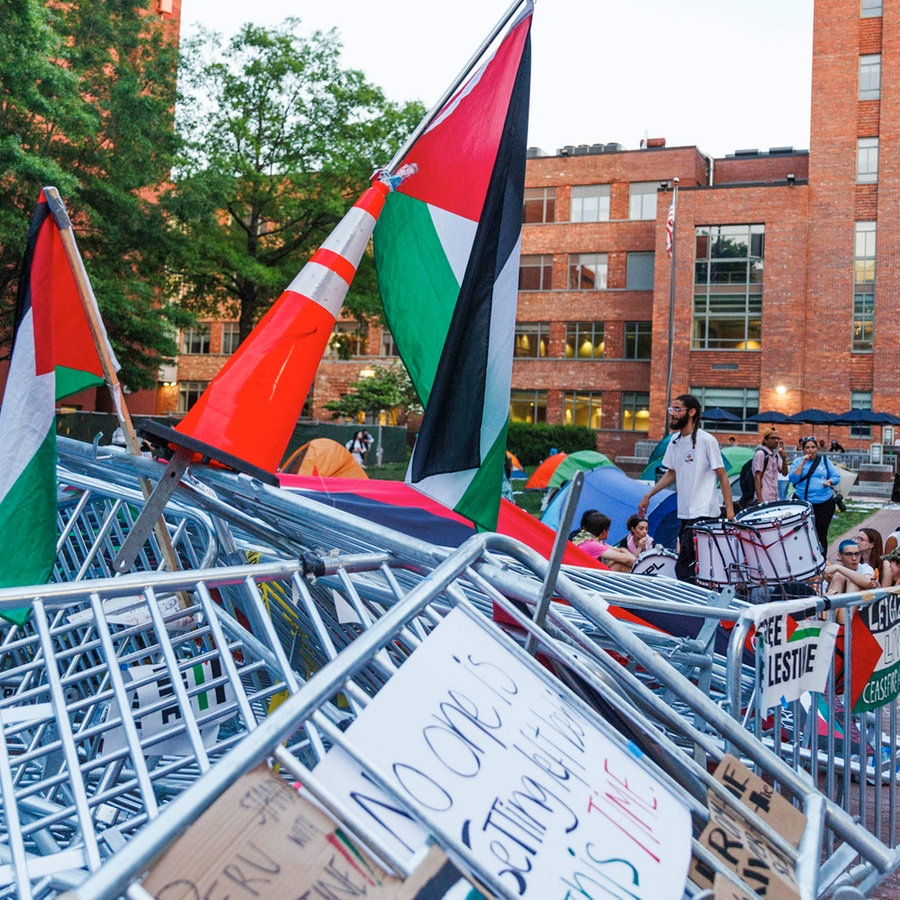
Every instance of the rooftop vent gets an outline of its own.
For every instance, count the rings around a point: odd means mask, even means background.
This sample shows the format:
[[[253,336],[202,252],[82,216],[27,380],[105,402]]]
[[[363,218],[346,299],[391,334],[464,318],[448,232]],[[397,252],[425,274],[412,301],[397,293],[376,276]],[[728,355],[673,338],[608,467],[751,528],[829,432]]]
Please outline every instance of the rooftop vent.
[[[545,157],[547,154],[539,147],[534,146],[527,148],[526,154],[526,158],[532,159],[537,158]]]
[[[739,149],[735,151],[735,156],[758,156],[759,152],[758,148],[753,148],[751,149]]]
[[[560,156],[571,156],[575,154],[575,149],[574,145],[567,145],[563,147],[558,149],[557,154]]]

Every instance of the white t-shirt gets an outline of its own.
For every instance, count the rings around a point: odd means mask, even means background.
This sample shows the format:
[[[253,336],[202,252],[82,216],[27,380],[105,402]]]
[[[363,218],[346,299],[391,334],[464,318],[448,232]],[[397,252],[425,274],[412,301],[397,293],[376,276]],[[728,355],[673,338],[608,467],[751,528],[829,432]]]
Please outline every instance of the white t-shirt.
[[[676,476],[677,510],[679,519],[713,518],[720,516],[720,506],[715,492],[718,480],[715,470],[724,466],[718,443],[711,435],[702,429],[697,430],[695,447],[691,435],[683,436],[677,432],[669,441],[662,462],[663,466],[674,471]]]

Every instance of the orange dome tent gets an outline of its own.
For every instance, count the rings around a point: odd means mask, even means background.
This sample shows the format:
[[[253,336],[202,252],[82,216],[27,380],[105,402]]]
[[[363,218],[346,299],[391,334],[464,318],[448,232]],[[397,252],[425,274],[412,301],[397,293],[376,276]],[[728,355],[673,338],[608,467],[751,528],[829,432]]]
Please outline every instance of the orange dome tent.
[[[280,469],[282,473],[305,475],[367,479],[367,473],[353,458],[349,451],[337,441],[325,438],[318,438],[305,443],[292,454]]]
[[[527,489],[542,489],[548,487],[550,479],[562,461],[568,457],[566,453],[562,452],[553,455],[544,460],[537,468],[527,481],[525,487]]]

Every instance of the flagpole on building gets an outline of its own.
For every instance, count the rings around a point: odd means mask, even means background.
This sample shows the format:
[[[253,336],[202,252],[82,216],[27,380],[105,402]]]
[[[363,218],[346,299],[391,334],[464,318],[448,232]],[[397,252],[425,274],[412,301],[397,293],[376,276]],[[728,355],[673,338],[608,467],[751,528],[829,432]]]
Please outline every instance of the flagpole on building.
[[[668,347],[666,393],[666,405],[670,404],[672,400],[672,389],[674,345],[675,297],[676,245],[676,220],[679,178],[675,177],[673,181],[673,196],[667,218],[667,242],[669,250],[670,264],[668,333]]]
[[[124,401],[122,387],[117,374],[117,367],[111,352],[94,293],[75,239],[70,219],[58,190],[53,186],[45,186],[44,191],[50,212],[56,222],[60,238],[88,324],[103,372],[103,376],[112,397],[116,417],[122,430],[130,455],[141,456],[141,450],[131,417]],[[154,528],[167,568],[172,571],[181,569],[164,520],[160,517]],[[146,500],[152,495],[153,485],[146,477],[139,477],[140,486]]]

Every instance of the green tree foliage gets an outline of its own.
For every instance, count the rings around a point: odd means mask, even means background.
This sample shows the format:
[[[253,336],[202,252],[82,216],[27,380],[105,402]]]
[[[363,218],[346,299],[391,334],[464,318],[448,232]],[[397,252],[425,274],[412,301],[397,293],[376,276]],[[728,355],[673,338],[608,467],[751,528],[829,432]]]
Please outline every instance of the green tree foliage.
[[[523,466],[536,465],[548,456],[552,447],[561,452],[571,453],[580,450],[597,450],[597,435],[594,430],[584,426],[549,425],[544,423],[510,423],[508,431],[507,444],[509,450],[515,454]]]
[[[399,362],[391,366],[378,366],[374,368],[374,374],[370,377],[361,378],[350,386],[349,390],[341,398],[327,402],[324,407],[332,412],[332,417],[356,420],[360,414],[375,416],[382,411],[391,411],[399,424],[403,424],[409,414],[422,414],[422,407],[406,370]]]
[[[173,129],[177,45],[158,18],[129,0],[76,0],[52,5],[39,0],[0,2],[0,342],[8,346],[19,270],[29,220],[43,185],[58,187],[72,218],[77,240],[114,347],[122,364],[121,381],[133,388],[153,386],[160,361],[176,352],[171,334],[184,317],[177,308],[160,304],[167,278],[166,260],[173,247],[154,191],[169,179],[176,139]]]
[[[339,66],[340,44],[334,31],[299,36],[299,20],[290,19],[272,30],[248,24],[223,47],[220,35],[203,31],[184,45],[177,127],[186,139],[174,186],[165,201],[188,240],[189,249],[183,258],[184,303],[199,314],[219,315],[223,312],[239,317],[242,341],[368,184],[373,169],[388,162],[399,143],[424,114],[419,104],[394,105],[359,72]],[[364,259],[347,300],[348,311],[357,318],[379,315],[380,307],[371,259]]]

